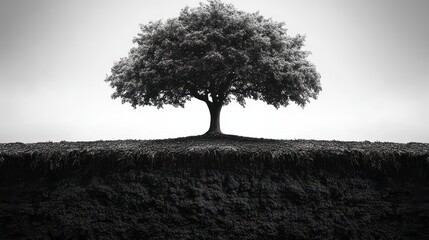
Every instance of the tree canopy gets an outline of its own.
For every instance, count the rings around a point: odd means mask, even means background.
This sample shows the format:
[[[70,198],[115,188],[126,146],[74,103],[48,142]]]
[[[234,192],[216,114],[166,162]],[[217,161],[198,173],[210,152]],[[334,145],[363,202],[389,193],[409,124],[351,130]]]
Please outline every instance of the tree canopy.
[[[141,26],[141,32],[134,40],[136,46],[131,49],[128,56],[115,63],[111,70],[111,74],[106,79],[115,90],[112,97],[121,98],[123,103],[128,102],[134,107],[147,105],[161,107],[165,104],[184,107],[185,103],[193,97],[207,103],[212,117],[210,121],[218,121],[221,107],[235,100],[244,107],[246,98],[263,101],[277,108],[293,102],[303,107],[321,91],[320,76],[315,67],[307,58],[310,52],[302,50],[305,39],[303,35],[289,36],[283,23],[266,18],[257,13],[248,13],[238,10],[233,6],[217,0],[210,0],[194,8],[185,7],[177,18],[153,22]],[[210,132],[221,132],[219,127]],[[218,112],[217,116],[212,115]]]

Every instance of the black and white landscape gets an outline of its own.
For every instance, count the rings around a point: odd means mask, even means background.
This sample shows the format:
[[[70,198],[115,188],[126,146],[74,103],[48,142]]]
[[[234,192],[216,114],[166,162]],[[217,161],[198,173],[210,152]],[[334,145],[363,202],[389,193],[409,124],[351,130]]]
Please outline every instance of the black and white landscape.
[[[429,6],[427,1],[224,1],[101,1],[8,0],[0,2],[0,239],[429,239],[429,114],[427,110],[429,82],[429,31],[427,27]]]

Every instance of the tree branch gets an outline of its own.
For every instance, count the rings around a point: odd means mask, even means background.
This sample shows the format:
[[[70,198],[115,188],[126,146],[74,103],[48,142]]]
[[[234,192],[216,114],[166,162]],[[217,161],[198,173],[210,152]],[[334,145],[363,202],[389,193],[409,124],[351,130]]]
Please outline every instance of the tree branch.
[[[191,96],[194,97],[199,100],[206,102],[206,103],[209,102],[208,96],[206,95],[202,95],[200,94],[196,91],[191,90],[190,93]]]

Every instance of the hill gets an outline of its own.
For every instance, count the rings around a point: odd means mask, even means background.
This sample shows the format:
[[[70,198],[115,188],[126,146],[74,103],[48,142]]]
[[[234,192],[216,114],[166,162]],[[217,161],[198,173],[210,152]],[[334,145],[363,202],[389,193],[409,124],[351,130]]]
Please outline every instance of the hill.
[[[201,136],[162,140],[139,140],[43,143],[27,144],[18,143],[0,144],[0,235],[0,239],[128,239],[133,238],[150,239],[429,239],[429,144],[415,143],[348,142],[305,140],[280,140],[258,139],[226,135],[209,137]]]

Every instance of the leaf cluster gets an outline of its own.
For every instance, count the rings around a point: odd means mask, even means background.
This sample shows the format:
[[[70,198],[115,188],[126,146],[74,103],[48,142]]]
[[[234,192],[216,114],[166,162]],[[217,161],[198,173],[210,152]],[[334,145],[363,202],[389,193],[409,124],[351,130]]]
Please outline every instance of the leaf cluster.
[[[185,102],[193,97],[206,102],[224,105],[234,99],[244,107],[246,98],[261,100],[276,107],[287,106],[291,100],[302,107],[311,99],[316,97],[321,90],[320,77],[314,65],[307,60],[309,52],[302,50],[305,39],[302,35],[292,36],[288,35],[284,24],[265,18],[258,13],[247,13],[236,9],[231,5],[215,0],[209,0],[206,4],[202,3],[196,8],[185,7],[178,17],[162,21],[151,22],[141,26],[141,32],[134,40],[136,46],[131,49],[128,56],[115,63],[111,70],[112,74],[105,79],[116,90],[111,97],[116,98],[120,97],[124,103],[129,102],[134,108],[138,105],[150,105],[161,107],[165,104],[184,107]]]

